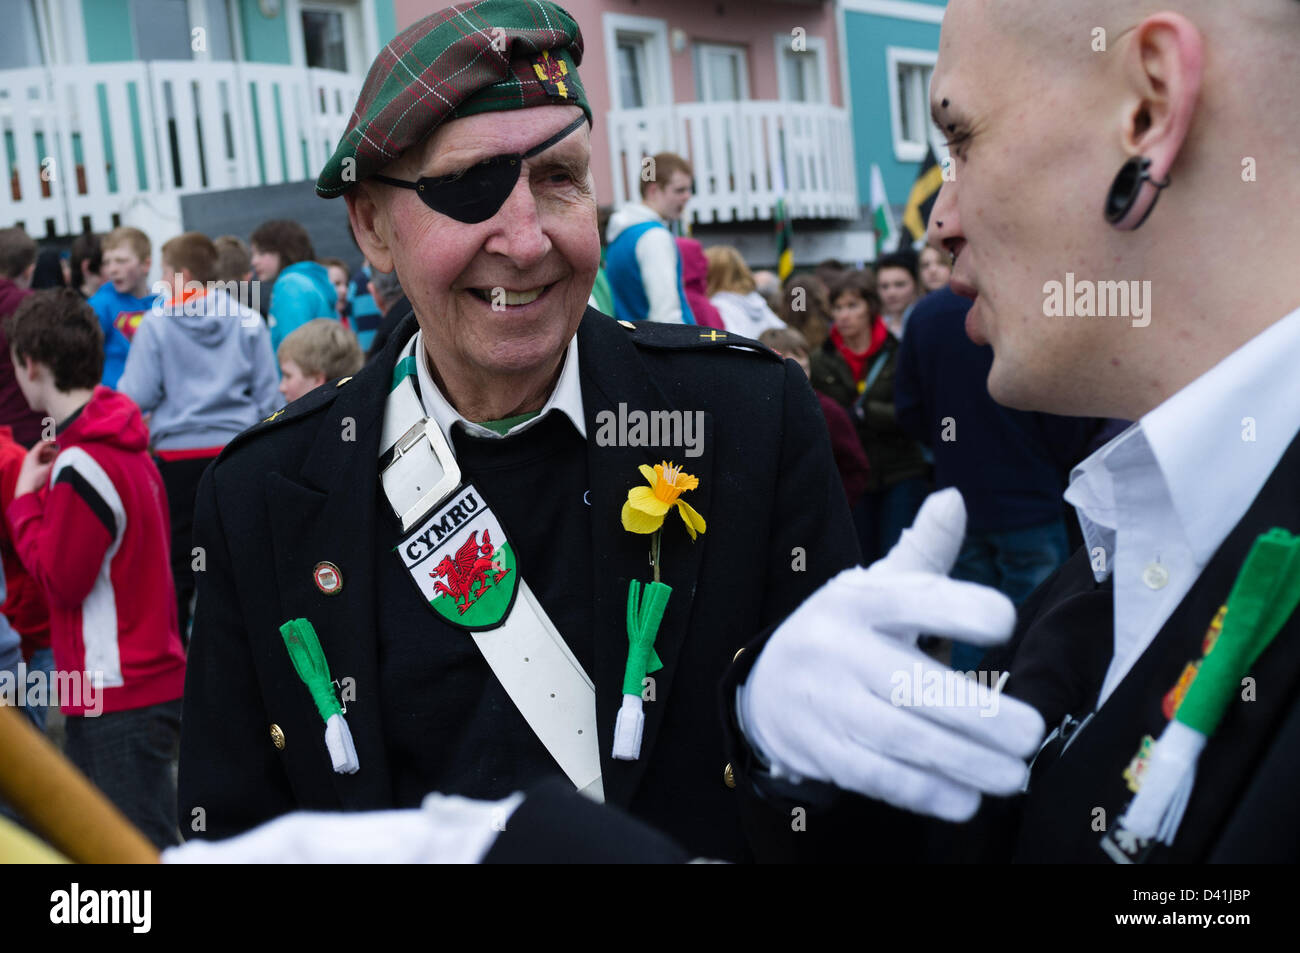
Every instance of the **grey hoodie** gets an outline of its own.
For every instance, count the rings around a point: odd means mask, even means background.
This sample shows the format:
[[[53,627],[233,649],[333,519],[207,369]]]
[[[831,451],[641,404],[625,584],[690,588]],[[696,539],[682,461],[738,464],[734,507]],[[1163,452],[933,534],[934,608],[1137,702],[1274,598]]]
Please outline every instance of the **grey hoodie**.
[[[135,333],[117,389],[135,401],[143,413],[150,413],[151,446],[159,450],[221,447],[236,435],[264,418],[281,403],[275,359],[271,350],[269,331],[258,314],[216,288],[184,304],[158,305],[144,317]]]

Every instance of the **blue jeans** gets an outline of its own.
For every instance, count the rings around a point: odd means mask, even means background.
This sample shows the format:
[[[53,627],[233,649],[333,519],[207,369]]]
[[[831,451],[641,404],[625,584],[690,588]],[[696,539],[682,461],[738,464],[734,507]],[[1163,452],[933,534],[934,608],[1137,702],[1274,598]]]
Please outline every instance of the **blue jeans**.
[[[42,671],[46,679],[47,686],[51,684],[51,676],[54,670],[54,659],[51,647],[47,647],[34,651],[27,665],[27,672]],[[44,732],[46,727],[48,711],[48,706],[29,706],[24,707],[24,712],[31,721],[40,731]]]
[[[1043,525],[1016,530],[977,532],[968,533],[952,574],[953,578],[983,584],[999,590],[1018,606],[1068,557],[1068,540],[1063,518]],[[952,668],[963,671],[975,670],[985,652],[984,648],[954,642],[952,652]]]
[[[179,843],[176,809],[177,795],[172,767],[178,753],[181,699],[146,707],[105,713],[95,717],[68,716],[66,755],[155,846],[161,849]]]

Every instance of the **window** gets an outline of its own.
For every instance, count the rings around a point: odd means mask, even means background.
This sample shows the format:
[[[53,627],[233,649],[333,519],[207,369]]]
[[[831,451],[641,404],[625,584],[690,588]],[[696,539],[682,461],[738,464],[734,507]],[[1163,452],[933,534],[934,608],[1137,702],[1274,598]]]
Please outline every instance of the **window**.
[[[815,103],[824,103],[829,101],[827,86],[825,40],[817,37],[802,38],[801,49],[795,50],[792,36],[788,33],[778,33],[775,37],[776,61],[778,66],[780,97],[783,101]]]
[[[131,16],[137,58],[144,61],[163,60],[192,60],[190,13],[187,0],[131,0]]]
[[[891,48],[887,50],[888,75],[891,104],[891,126],[896,158],[903,162],[915,162],[923,160],[930,142],[930,127],[929,88],[937,53],[932,51]]]
[[[608,13],[601,15],[606,45],[607,67],[612,89],[614,110],[635,109],[665,105],[673,101],[671,73],[669,63],[667,26],[665,21],[647,17]]]
[[[21,0],[12,11],[7,10],[5,30],[0,30],[0,63],[6,68],[22,68],[42,65],[43,61],[36,11],[31,0]]]
[[[313,10],[303,9],[302,14],[303,39],[307,67],[327,69],[344,72],[348,70],[343,24],[343,12],[334,10]]]
[[[232,42],[232,27],[227,0],[203,0],[198,9],[196,18],[205,18],[207,52],[210,59],[216,61],[230,61],[234,59],[234,46]]]
[[[640,108],[646,105],[644,84],[647,74],[645,41],[634,37],[620,37],[617,47],[619,95],[622,108]]]
[[[748,79],[746,63],[746,48],[739,46],[700,43],[695,45],[695,55],[697,98],[700,102],[733,102],[748,99]]]

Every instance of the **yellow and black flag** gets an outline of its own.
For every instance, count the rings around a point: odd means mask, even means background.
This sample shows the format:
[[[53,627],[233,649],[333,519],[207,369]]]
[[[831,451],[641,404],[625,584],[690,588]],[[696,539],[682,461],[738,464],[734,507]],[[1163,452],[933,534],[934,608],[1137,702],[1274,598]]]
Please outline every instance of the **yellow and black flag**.
[[[926,232],[931,211],[943,183],[943,169],[938,163],[932,148],[929,148],[910,193],[903,217],[903,225],[913,241],[923,240]]]

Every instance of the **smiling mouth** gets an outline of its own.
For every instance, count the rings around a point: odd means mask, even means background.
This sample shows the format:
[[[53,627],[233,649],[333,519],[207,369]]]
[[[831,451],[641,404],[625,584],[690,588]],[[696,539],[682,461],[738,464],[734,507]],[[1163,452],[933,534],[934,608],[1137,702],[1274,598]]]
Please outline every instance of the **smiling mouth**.
[[[471,293],[488,304],[496,306],[516,307],[530,304],[542,296],[554,286],[555,282],[528,290],[514,291],[499,287],[489,288],[472,288],[468,289]]]

